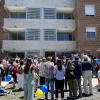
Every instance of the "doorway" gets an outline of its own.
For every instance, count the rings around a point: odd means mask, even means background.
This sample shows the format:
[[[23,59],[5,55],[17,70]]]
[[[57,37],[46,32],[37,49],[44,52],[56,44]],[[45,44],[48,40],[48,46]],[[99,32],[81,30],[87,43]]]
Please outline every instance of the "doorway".
[[[48,56],[52,57],[55,57],[55,52],[51,52],[47,51],[45,53],[45,57],[50,57]]]

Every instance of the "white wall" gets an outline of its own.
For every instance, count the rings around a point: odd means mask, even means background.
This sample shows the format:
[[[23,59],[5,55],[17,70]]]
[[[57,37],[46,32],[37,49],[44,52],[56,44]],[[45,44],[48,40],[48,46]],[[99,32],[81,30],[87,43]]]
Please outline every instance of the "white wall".
[[[26,29],[30,28],[37,29],[35,28],[40,29],[47,29],[45,28],[54,29],[61,30],[65,30],[69,32],[73,32],[75,29],[75,20],[69,19],[63,20],[65,19],[61,20],[57,19],[59,20],[56,19],[13,19],[7,18],[9,19],[5,19],[4,22],[4,27],[5,29],[10,28],[15,28],[16,25],[16,28],[26,28]]]
[[[75,7],[75,0],[5,0],[5,5],[10,6],[14,6],[15,5],[20,6],[33,7],[37,7],[44,8],[42,7],[50,8],[48,7],[53,8],[58,7],[56,8],[62,7],[60,8],[65,7],[71,8],[69,7]]]
[[[27,41],[21,41],[7,40],[3,40],[3,50],[11,51],[15,52],[13,51],[17,52],[15,51],[40,51],[38,50],[45,51],[61,51],[59,52],[64,51],[72,51],[76,49],[76,42],[74,41],[31,41],[25,40]]]

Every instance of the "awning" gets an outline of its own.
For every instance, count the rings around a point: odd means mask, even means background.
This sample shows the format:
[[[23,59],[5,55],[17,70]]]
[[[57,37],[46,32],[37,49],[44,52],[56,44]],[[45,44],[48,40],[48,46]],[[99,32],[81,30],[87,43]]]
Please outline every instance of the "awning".
[[[25,28],[7,28],[4,30],[11,32],[25,32]]]
[[[59,12],[72,13],[74,11],[74,7],[72,8],[56,8],[58,12]]]
[[[26,11],[26,7],[14,6],[10,6],[5,8],[7,9],[11,12],[25,12]]]

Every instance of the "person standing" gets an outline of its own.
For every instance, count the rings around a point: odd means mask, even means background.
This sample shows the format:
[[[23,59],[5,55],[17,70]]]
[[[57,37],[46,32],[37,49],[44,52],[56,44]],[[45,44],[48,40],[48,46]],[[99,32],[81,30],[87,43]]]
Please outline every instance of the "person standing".
[[[89,62],[87,57],[84,57],[84,59],[82,63],[82,67],[83,81],[83,86],[84,92],[84,96],[93,95],[92,86],[92,64]],[[89,85],[89,90],[88,88]]]
[[[19,90],[23,90],[24,80],[24,74],[23,76],[24,72],[24,61],[22,60],[19,61],[18,72],[18,88]]]
[[[65,68],[62,64],[62,62],[59,58],[57,61],[57,65],[55,65],[54,73],[55,77],[55,97],[58,98],[58,91],[60,88],[61,96],[62,100],[64,97],[64,82],[65,72]]]
[[[45,83],[48,87],[49,90],[49,85],[50,83],[51,95],[51,99],[53,100],[54,98],[54,65],[52,61],[51,63],[51,57],[49,57],[48,56],[47,61],[45,64]],[[45,99],[48,100],[48,91],[45,95]]]
[[[75,77],[77,81],[77,85],[79,90],[79,95],[77,95],[81,98],[82,97],[82,93],[81,82],[82,68],[80,60],[79,62],[79,58],[80,57],[76,56],[74,61],[72,62],[75,68],[74,73],[75,73]]]
[[[46,59],[47,58],[43,57],[42,62],[40,62],[38,69],[39,67],[39,73],[40,81],[40,85],[44,85],[45,83],[45,72],[44,74],[45,68]]]
[[[34,75],[35,69],[35,65],[32,64],[32,60],[31,59],[27,59],[26,62],[24,69],[24,100],[33,100],[34,98]]]
[[[77,98],[77,81],[75,75],[75,69],[74,65],[73,65],[71,60],[68,61],[68,66],[66,75],[68,79],[69,93],[69,98],[72,99],[72,100]]]

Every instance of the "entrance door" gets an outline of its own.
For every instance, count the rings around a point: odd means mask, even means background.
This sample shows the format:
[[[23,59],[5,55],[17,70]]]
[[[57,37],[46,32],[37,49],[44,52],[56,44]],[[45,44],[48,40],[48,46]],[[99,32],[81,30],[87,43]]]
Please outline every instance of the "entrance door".
[[[45,57],[52,56],[50,57],[55,57],[55,52],[51,52],[47,51],[46,53],[45,51]]]
[[[21,58],[24,58],[24,53],[8,53],[8,56],[13,58],[17,58],[15,57],[17,56]]]

